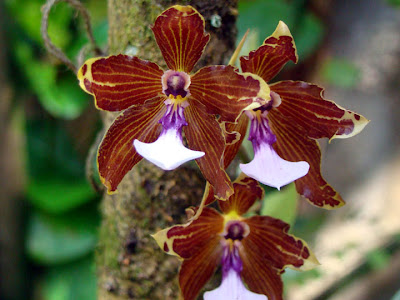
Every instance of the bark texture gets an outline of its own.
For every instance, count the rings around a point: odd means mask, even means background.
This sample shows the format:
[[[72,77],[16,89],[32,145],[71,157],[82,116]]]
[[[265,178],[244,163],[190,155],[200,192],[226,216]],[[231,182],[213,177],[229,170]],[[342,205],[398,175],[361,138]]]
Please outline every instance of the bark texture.
[[[105,195],[102,204],[103,221],[101,226],[99,247],[97,253],[97,265],[99,277],[99,299],[115,300],[132,299],[178,299],[179,291],[177,280],[179,261],[175,258],[164,254],[149,235],[158,230],[185,220],[185,208],[199,203],[202,197],[205,181],[194,163],[172,172],[164,172],[143,160],[127,175],[118,188],[118,193],[113,195]],[[158,14],[171,5],[176,4],[189,4],[197,8],[206,20],[206,29],[211,35],[211,40],[197,68],[207,64],[226,64],[232,54],[235,44],[236,32],[237,0],[193,1],[149,0],[108,0],[109,20],[109,46],[110,54],[125,53],[133,54],[157,63],[165,68],[161,54],[157,46],[150,28]],[[107,112],[102,118],[106,129],[117,115]]]

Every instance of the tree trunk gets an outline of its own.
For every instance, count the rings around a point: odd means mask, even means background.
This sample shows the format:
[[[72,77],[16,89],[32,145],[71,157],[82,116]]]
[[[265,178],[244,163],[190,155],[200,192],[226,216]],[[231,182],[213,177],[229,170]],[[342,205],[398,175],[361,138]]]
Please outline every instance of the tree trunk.
[[[99,245],[97,253],[97,266],[99,278],[98,293],[99,299],[177,299],[179,292],[177,277],[179,262],[177,258],[164,254],[149,235],[158,230],[185,221],[185,208],[192,205],[199,205],[206,183],[195,164],[187,164],[175,171],[165,172],[143,160],[127,175],[118,188],[118,193],[113,195],[105,195],[102,204],[103,219],[100,232]],[[165,68],[165,64],[154,39],[150,27],[159,13],[169,6],[178,2],[169,0],[108,0],[109,22],[109,44],[110,54],[129,53],[154,62]],[[211,39],[197,68],[207,64],[227,64],[235,46],[236,32],[237,0],[193,1],[180,1],[179,4],[191,4],[205,17],[207,32],[211,33]],[[108,128],[116,115],[111,113],[103,114],[104,127]]]

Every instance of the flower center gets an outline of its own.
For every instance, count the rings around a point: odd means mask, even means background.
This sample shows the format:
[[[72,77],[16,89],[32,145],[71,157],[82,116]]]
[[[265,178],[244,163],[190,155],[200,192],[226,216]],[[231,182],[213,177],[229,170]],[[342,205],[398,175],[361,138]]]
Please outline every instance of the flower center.
[[[178,101],[187,97],[190,95],[189,88],[191,82],[190,77],[187,73],[170,70],[167,70],[163,75],[161,79],[162,81],[162,85],[163,91],[165,95],[172,99],[178,100]]]
[[[245,223],[240,221],[234,220],[227,222],[225,226],[225,230],[226,234],[224,235],[225,239],[230,239],[233,241],[237,240],[241,240],[249,234],[250,230],[249,231],[249,226]]]
[[[267,112],[269,111],[273,108],[278,107],[281,103],[282,101],[280,95],[272,91],[270,93],[270,100],[268,103],[261,106],[253,110],[253,112],[255,112],[259,111],[263,114],[266,110]]]

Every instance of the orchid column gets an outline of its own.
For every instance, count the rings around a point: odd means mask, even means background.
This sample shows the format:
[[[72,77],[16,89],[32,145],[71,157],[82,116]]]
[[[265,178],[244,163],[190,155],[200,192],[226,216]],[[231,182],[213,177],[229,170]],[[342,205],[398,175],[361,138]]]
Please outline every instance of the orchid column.
[[[165,172],[143,160],[139,165],[132,170],[119,185],[117,194],[105,196],[103,200],[103,221],[101,229],[99,250],[97,257],[97,266],[99,278],[99,299],[177,299],[178,287],[174,281],[179,263],[173,258],[169,259],[160,251],[149,237],[149,233],[153,233],[158,229],[182,222],[184,208],[195,204],[201,198],[204,188],[204,180],[197,168],[181,167],[178,172]],[[155,42],[150,26],[161,11],[176,2],[166,1],[109,0],[109,54],[125,53],[139,56],[157,63],[164,67],[162,57]],[[227,64],[222,60],[230,57],[235,40],[234,17],[232,13],[238,1],[218,1],[212,1],[212,7],[208,7],[208,1],[201,1],[202,5],[199,11],[205,18],[207,30],[212,35],[203,57],[206,61],[197,67],[205,64]],[[217,10],[222,19],[221,28],[210,27],[210,18]],[[112,113],[104,113],[103,118],[106,129],[117,116]],[[184,3],[196,6],[197,0]]]

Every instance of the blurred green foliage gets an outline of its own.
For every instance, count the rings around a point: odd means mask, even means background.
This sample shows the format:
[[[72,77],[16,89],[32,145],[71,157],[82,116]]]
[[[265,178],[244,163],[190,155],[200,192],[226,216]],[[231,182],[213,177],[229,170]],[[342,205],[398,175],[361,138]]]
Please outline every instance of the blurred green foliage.
[[[41,287],[43,300],[95,300],[96,298],[97,290],[95,272],[95,267],[93,261],[93,257],[89,256],[75,262],[62,266],[58,266],[48,270],[38,285]]]
[[[241,38],[248,29],[257,31],[258,37],[256,48],[269,36],[273,33],[280,20],[287,24],[294,38],[297,48],[300,61],[307,58],[320,44],[324,33],[324,29],[321,22],[310,12],[306,8],[306,1],[293,1],[271,0],[249,0],[247,1],[239,1],[239,16],[238,21],[239,37]]]
[[[35,92],[44,108],[55,117],[69,119],[73,119],[79,116],[88,105],[88,99],[76,85],[76,78],[71,72],[67,72],[59,79],[57,67],[45,61],[38,60],[34,57],[33,50],[27,42],[17,42],[14,48],[17,60],[26,77],[30,87]]]
[[[400,300],[400,290],[398,290],[396,294],[395,294],[391,300]]]
[[[271,192],[267,191],[262,205],[261,212],[262,215],[272,216],[272,217],[280,219],[285,222],[292,226],[296,218],[297,210],[297,203],[298,195],[296,191],[295,185],[296,184],[292,183],[287,186],[283,187],[281,191],[277,191]]]
[[[96,300],[96,280],[93,259],[93,254],[97,240],[97,233],[100,220],[98,208],[99,198],[87,182],[85,174],[85,158],[91,141],[78,141],[71,131],[71,122],[78,123],[85,121],[88,107],[94,101],[80,89],[74,74],[45,51],[40,32],[41,8],[45,1],[41,0],[6,0],[5,5],[10,21],[6,29],[9,39],[12,76],[10,80],[15,88],[17,100],[15,103],[16,111],[23,106],[26,113],[24,118],[19,118],[19,126],[26,138],[26,187],[25,196],[29,209],[27,213],[25,245],[26,254],[33,268],[26,272],[34,272],[34,285],[31,293],[32,299],[57,300]],[[49,34],[54,44],[61,49],[74,61],[82,49],[88,42],[82,21],[77,13],[67,4],[59,3],[52,8],[49,19]],[[82,2],[90,8],[95,39],[101,48],[106,46],[108,26],[106,16],[107,5],[106,0],[87,0]],[[92,140],[98,130],[97,126],[82,128],[85,137]]]
[[[386,0],[387,3],[394,6],[399,7],[400,7],[400,0]]]
[[[50,215],[37,211],[33,212],[28,222],[28,228],[26,245],[26,249],[29,256],[37,263],[45,265],[58,265],[64,263],[73,261],[90,253],[94,250],[96,242],[98,219],[96,215],[90,210],[83,211],[79,210],[65,214],[56,216]],[[90,207],[92,211],[94,207]]]
[[[40,30],[40,24],[42,16],[41,8],[45,1],[41,0],[6,0],[6,5],[10,13],[25,34],[37,44],[41,44],[42,40]],[[55,44],[62,48],[66,47],[71,40],[73,35],[69,28],[69,24],[71,21],[73,10],[71,7],[64,3],[60,3],[52,12],[51,21],[51,25],[49,28],[49,34]]]
[[[60,213],[65,212],[89,201],[93,200],[95,195],[92,189],[87,183],[83,167],[84,161],[78,157],[78,155],[73,147],[73,142],[66,133],[60,120],[28,120],[26,128],[27,136],[28,168],[28,174],[27,195],[32,204],[41,209],[50,213]]]
[[[53,116],[57,118],[73,119],[82,114],[91,99],[84,94],[76,83],[76,77],[63,66],[54,63],[53,58],[43,51],[42,38],[40,33],[41,7],[44,3],[43,0],[6,0],[6,6],[17,23],[15,30],[19,37],[12,40],[13,53],[17,64],[29,86],[36,95],[42,106]],[[49,18],[49,35],[53,43],[64,51],[74,61],[83,47],[87,44],[88,40],[82,23],[73,18],[75,13],[69,5],[61,2],[52,8]],[[95,38],[99,45],[105,47],[107,39],[107,23],[105,18],[106,0],[96,1],[86,1],[87,5],[98,11],[92,21]]]
[[[367,261],[367,263],[372,270],[381,270],[387,267],[389,264],[391,256],[385,249],[376,249],[376,250],[369,252],[366,257]]]
[[[361,74],[360,70],[354,64],[347,60],[343,59],[336,58],[332,58],[325,61],[325,62],[322,66],[321,73],[321,77],[328,83],[334,86],[342,88],[351,88],[355,86],[359,81]]]

